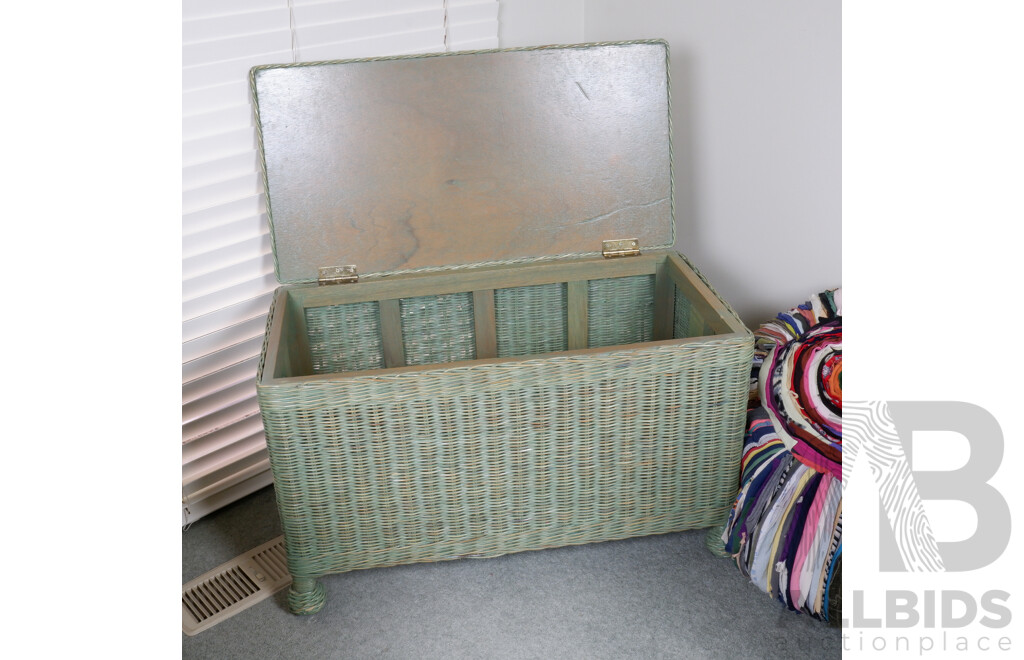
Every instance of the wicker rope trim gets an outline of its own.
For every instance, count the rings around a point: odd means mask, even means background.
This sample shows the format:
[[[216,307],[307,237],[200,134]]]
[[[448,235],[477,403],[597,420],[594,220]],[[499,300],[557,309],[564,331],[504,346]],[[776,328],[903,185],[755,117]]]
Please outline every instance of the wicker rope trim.
[[[735,311],[732,307],[717,291],[691,260],[681,253],[678,253],[681,258],[707,287],[716,298],[733,317],[742,323],[742,319]],[[752,339],[753,333],[748,329],[744,330]]]
[[[424,53],[418,54],[262,65],[250,69],[249,79],[250,93],[252,100],[261,173],[263,185],[275,267],[275,275],[279,282],[286,283],[281,279],[277,251],[271,197],[259,110],[258,95],[256,87],[256,74],[261,70],[366,62],[433,58],[508,52],[588,48],[645,44],[664,46],[666,58],[666,83],[668,92],[669,184],[671,242],[663,245],[643,246],[649,250],[672,249],[676,242],[674,162],[671,111],[671,71],[668,42],[660,39],[629,41],[612,41],[513,48]],[[595,257],[603,255],[599,250],[552,255],[444,266],[439,266],[359,274],[363,281],[400,274],[426,273],[455,271],[483,266],[497,266],[536,263],[574,258]],[[313,282],[317,280],[310,279],[288,282],[294,284]]]

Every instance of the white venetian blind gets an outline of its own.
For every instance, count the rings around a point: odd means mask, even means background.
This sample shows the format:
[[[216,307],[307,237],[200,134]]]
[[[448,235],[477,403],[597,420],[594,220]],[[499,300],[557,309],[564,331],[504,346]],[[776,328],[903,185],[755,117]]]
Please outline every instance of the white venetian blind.
[[[182,465],[183,525],[272,483],[255,390],[255,376],[269,306],[276,282],[258,164],[248,84],[248,69],[257,64],[341,59],[437,51],[496,48],[498,44],[498,2],[494,0],[182,0]]]

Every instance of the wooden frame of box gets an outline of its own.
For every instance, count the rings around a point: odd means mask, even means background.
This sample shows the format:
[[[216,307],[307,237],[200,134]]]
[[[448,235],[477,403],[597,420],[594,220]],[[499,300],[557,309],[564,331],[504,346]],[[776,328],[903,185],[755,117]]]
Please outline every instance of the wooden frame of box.
[[[663,42],[630,42],[355,61],[359,66],[376,62],[452,63],[452,76],[472,79],[459,103],[492,103],[493,85],[517,87],[523,53],[530,73],[556,70],[544,93],[521,101],[529,116],[508,131],[517,136],[543,125],[552,106],[568,131],[606,97],[597,128],[579,135],[602,137],[608,130],[628,136],[596,165],[581,164],[572,181],[595,175],[611,190],[609,201],[579,185],[579,202],[566,203],[558,190],[538,203],[542,214],[557,208],[571,218],[541,250],[513,245],[504,253],[507,208],[529,204],[513,198],[493,172],[474,178],[483,160],[457,145],[420,165],[395,192],[355,195],[388,202],[365,213],[373,225],[398,208],[402,230],[414,228],[419,238],[454,216],[458,233],[473,236],[455,247],[421,240],[399,269],[347,276],[344,285],[281,276],[323,243],[325,234],[351,235],[350,201],[340,205],[319,182],[289,201],[293,170],[319,158],[294,158],[295,137],[266,142],[285,125],[316,136],[323,108],[305,94],[321,84],[274,78],[289,100],[280,113],[262,117],[259,74],[293,67],[256,67],[252,76],[270,205],[295,217],[287,230],[277,225],[278,209],[270,213],[280,280],[290,282],[277,291],[270,314],[257,385],[293,583],[288,602],[295,613],[315,613],[325,602],[320,576],[362,568],[500,554],[719,525],[736,492],[752,351],[752,334],[686,258],[667,248],[673,241],[670,147],[659,146],[669,135],[666,99],[651,112],[631,81],[658,63],[645,88],[667,96],[667,48]],[[409,77],[399,91],[363,90],[368,108],[398,106],[435,126],[438,116],[388,95],[406,92]],[[577,241],[609,221],[619,240],[601,248],[596,239],[573,251],[562,240]],[[640,142],[663,164],[633,175],[645,154],[624,153]],[[338,216],[328,228],[303,235],[324,208]],[[315,147],[328,155],[311,166],[316,175],[336,160],[317,138]],[[369,182],[386,168],[365,151]],[[577,106],[548,103],[553,85]],[[478,242],[492,259],[459,255]],[[391,259],[396,243],[381,240],[380,259]],[[620,130],[619,111],[643,119]],[[547,229],[512,223],[512,232],[543,233]],[[546,129],[543,158],[560,137]],[[444,136],[474,132],[460,121]],[[409,189],[413,206],[391,202]],[[293,233],[302,239],[294,250],[284,244]],[[340,63],[315,63],[315,75]],[[303,94],[303,104],[292,102],[293,87]],[[577,163],[573,153],[551,162]],[[423,170],[433,187],[422,193]],[[613,204],[607,213],[589,204]],[[424,252],[434,264],[415,261]]]

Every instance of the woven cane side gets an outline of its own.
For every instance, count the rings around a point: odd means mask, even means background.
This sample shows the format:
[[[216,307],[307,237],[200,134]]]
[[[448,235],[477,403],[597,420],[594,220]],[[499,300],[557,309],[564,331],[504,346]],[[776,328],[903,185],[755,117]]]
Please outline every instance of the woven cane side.
[[[261,385],[258,391],[292,576],[303,581],[329,573],[396,564],[508,553],[711,526],[721,521],[735,495],[752,347],[750,337],[730,337],[670,346],[486,364],[399,374],[373,375],[295,385]]]
[[[494,291],[497,357],[514,357],[568,350],[567,328],[566,285],[561,283],[498,289]]]
[[[461,360],[470,360],[476,358],[472,295],[468,293],[407,298],[400,301],[402,332],[406,363],[410,365],[422,365],[444,363]]]
[[[639,276],[591,280],[588,284],[588,347],[600,347],[648,342],[652,339],[655,276]]]
[[[311,308],[305,310],[308,338],[314,373],[333,373],[384,368],[385,366],[382,347],[379,310],[376,302],[359,303]]]
[[[692,304],[677,286],[674,290],[673,333],[673,338],[682,339],[690,336],[690,327],[692,311]]]

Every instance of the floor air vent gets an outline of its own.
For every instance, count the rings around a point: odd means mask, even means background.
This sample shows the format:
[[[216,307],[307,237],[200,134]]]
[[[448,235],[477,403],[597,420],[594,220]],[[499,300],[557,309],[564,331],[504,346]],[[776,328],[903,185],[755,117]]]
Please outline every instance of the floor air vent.
[[[214,569],[184,585],[182,595],[183,632],[188,635],[194,635],[267,598],[292,583],[287,567],[283,535],[266,543]]]

